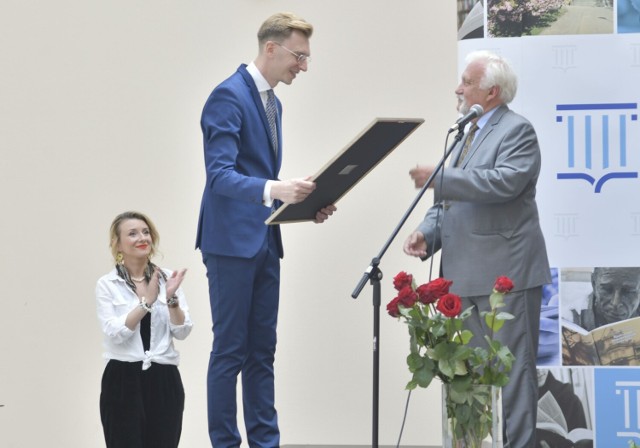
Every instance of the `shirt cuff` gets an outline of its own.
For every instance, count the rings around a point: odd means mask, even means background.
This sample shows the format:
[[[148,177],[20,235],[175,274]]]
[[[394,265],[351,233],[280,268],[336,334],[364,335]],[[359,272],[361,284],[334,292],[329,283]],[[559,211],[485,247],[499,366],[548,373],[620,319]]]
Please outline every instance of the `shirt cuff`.
[[[273,204],[273,200],[271,197],[271,189],[273,182],[272,180],[267,180],[264,187],[263,196],[263,205],[270,208]]]

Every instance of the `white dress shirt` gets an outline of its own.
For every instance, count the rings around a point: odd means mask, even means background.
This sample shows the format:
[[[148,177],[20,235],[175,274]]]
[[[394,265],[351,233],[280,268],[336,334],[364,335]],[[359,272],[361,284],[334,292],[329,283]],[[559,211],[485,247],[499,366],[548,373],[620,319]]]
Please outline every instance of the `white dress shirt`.
[[[185,316],[183,325],[175,325],[170,322],[169,310],[166,301],[166,293],[165,282],[161,279],[158,300],[152,305],[150,336],[150,349],[144,352],[139,323],[133,331],[124,324],[130,311],[140,306],[140,300],[135,293],[117,273],[115,269],[99,279],[96,286],[97,314],[100,325],[104,335],[103,345],[104,349],[103,358],[107,361],[111,359],[128,362],[143,361],[143,371],[150,367],[151,363],[179,365],[179,354],[173,344],[173,338],[183,340],[190,334],[193,324],[190,317],[185,296],[181,288],[176,291],[179,301],[179,305]],[[168,278],[173,273],[169,270],[163,269]]]

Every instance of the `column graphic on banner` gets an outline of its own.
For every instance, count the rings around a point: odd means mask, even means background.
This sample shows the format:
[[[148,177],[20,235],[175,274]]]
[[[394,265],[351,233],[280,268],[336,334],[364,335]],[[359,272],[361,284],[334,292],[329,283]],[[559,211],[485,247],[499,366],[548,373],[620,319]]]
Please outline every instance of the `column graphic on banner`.
[[[557,45],[553,47],[554,59],[553,68],[562,70],[565,72],[570,69],[575,69],[576,65],[575,58],[576,60],[577,45]]]
[[[631,44],[632,54],[632,60],[631,67],[640,67],[640,44]]]
[[[596,418],[596,448],[607,447],[628,446],[629,439],[637,442],[640,437],[640,378],[639,369],[635,368],[613,367],[611,368],[596,368],[594,372],[595,378],[595,403],[609,403],[605,406],[595,406]]]
[[[640,212],[633,212],[631,213],[632,225],[632,233],[630,233],[634,236],[640,236]]]
[[[556,224],[554,236],[563,237],[561,238],[567,239],[572,237],[576,237],[579,235],[577,231],[577,223],[580,216],[576,213],[557,213],[554,215]]]
[[[640,407],[640,382],[636,381],[617,381],[615,384],[616,388],[615,393],[622,398],[623,413],[624,417],[623,422],[623,428],[617,429],[617,437],[640,437],[640,414],[637,412]]]
[[[638,118],[638,103],[602,103],[598,104],[556,104],[556,122],[566,125],[567,168],[572,171],[557,173],[557,180],[584,180],[593,185],[595,193],[600,193],[605,183],[612,180],[621,179],[633,179],[638,178],[638,171],[630,169],[628,160],[629,144],[629,129],[632,124],[637,128]],[[602,172],[595,177],[596,172]]]

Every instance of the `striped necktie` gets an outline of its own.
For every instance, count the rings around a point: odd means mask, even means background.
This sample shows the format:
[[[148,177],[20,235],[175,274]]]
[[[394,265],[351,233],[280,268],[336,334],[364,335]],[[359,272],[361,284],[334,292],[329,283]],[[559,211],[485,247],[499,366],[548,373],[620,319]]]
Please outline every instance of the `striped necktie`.
[[[469,130],[461,153],[457,161],[455,166],[458,167],[461,165],[468,153],[474,138],[476,132],[479,128],[477,124],[473,123]]]
[[[278,150],[277,118],[277,110],[274,92],[270,88],[267,92],[267,100],[265,109],[269,124],[270,128],[271,139],[275,153],[277,154]]]

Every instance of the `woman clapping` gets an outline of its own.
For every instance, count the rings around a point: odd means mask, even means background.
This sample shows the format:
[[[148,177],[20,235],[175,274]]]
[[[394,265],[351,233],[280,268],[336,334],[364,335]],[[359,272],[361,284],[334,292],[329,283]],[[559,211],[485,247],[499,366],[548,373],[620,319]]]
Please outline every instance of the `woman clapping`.
[[[98,280],[96,288],[97,312],[104,338],[104,356],[106,364],[102,379],[100,411],[107,448],[177,448],[180,439],[184,406],[184,391],[178,367],[180,354],[174,349],[173,338],[181,340],[190,335],[192,324],[184,295],[180,287],[185,275],[186,269],[172,271],[160,268],[150,261],[158,250],[159,234],[149,218],[139,212],[125,212],[115,217],[110,230],[110,244],[116,267]]]

